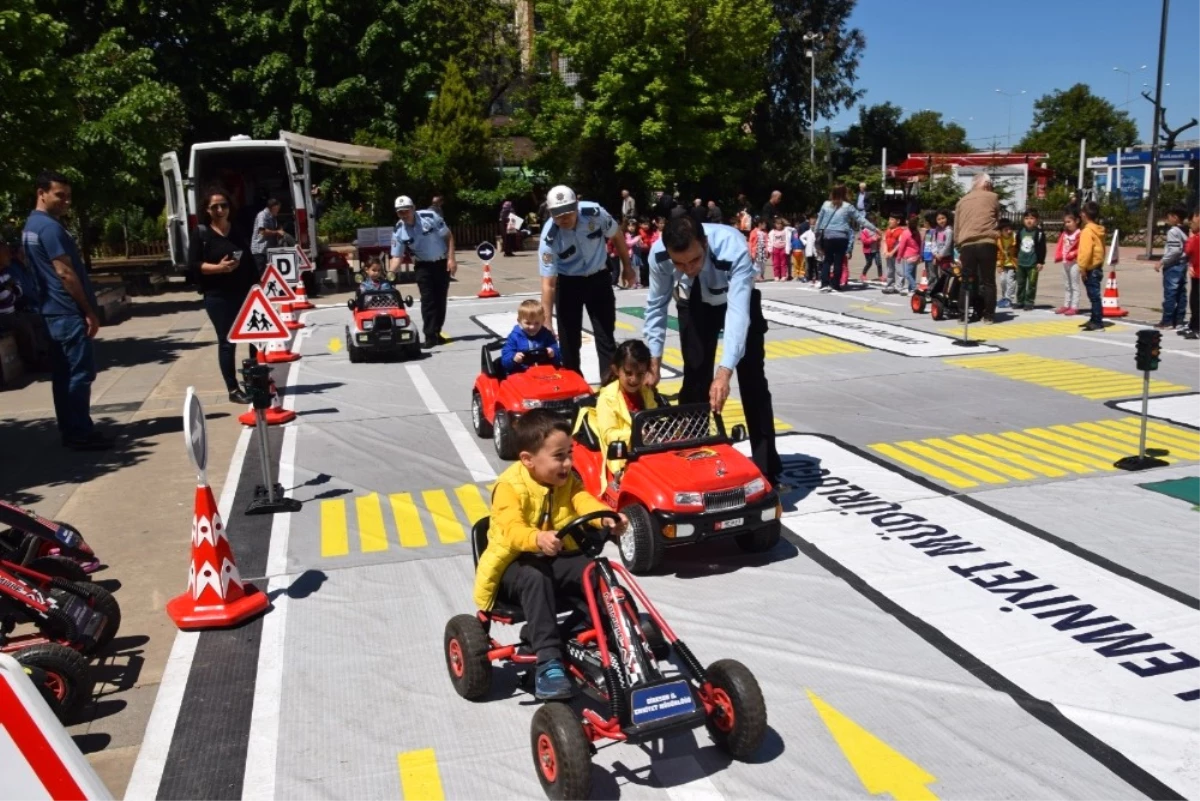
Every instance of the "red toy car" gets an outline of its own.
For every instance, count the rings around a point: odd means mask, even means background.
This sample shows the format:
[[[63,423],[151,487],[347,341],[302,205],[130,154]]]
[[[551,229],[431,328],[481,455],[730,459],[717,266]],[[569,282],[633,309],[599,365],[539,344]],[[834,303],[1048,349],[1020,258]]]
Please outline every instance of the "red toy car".
[[[483,346],[481,353],[481,372],[475,382],[472,395],[472,420],[475,432],[481,438],[493,438],[496,450],[501,459],[512,460],[518,456],[512,432],[512,423],[524,413],[535,408],[543,408],[560,414],[574,425],[580,402],[594,398],[593,389],[578,372],[553,366],[550,352],[542,348],[524,351],[525,364],[531,365],[526,371],[506,375],[498,357],[504,342],[496,341]]]
[[[354,315],[354,330],[346,326],[346,345],[351,363],[359,363],[371,356],[388,356],[400,354],[410,358],[420,357],[420,338],[406,309],[414,303],[411,296],[403,297],[394,289],[376,290],[359,290],[354,298],[348,300],[348,306]]]
[[[746,552],[762,552],[775,547],[781,535],[781,508],[776,491],[750,459],[732,446],[746,437],[743,425],[735,426],[733,438],[727,436],[720,414],[713,414],[706,403],[677,406],[662,406],[633,415],[631,443],[613,442],[603,455],[595,429],[594,408],[588,410],[575,435],[573,462],[589,491],[629,518],[630,524],[620,543],[620,555],[626,567],[635,574],[649,573],[661,563],[665,548],[730,537]],[[626,466],[619,482],[613,482],[605,459],[626,459]],[[604,492],[600,492],[602,476],[608,478]]]

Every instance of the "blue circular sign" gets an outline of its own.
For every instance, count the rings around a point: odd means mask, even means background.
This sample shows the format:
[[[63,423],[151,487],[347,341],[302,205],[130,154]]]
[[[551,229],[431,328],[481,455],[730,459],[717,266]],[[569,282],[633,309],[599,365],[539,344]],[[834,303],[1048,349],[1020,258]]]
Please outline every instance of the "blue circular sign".
[[[477,246],[476,252],[479,258],[485,262],[489,262],[495,255],[496,249],[493,243],[486,241]]]

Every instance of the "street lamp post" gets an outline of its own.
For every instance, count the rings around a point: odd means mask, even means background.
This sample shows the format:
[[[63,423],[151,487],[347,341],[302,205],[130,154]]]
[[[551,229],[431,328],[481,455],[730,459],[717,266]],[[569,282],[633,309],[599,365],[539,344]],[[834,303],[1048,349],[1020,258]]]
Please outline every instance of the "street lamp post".
[[[1164,65],[1168,26],[1169,0],[1163,0],[1162,7],[1155,98],[1155,106],[1150,139],[1151,147],[1150,173],[1147,223],[1146,230],[1146,251],[1143,258],[1149,260],[1153,258],[1156,197],[1159,185],[1158,167],[1159,149],[1159,133],[1162,116],[1162,95],[1164,80]]]
[[[1132,74],[1136,71],[1146,70],[1148,66],[1144,64],[1132,71],[1124,69],[1120,67],[1114,66],[1112,70],[1125,74],[1127,79],[1127,86],[1125,106],[1127,107],[1131,100],[1130,96],[1131,92],[1131,82]]]
[[[810,143],[810,164],[815,164],[815,52],[812,43],[819,38],[819,34],[810,32],[801,37],[808,46],[804,54],[810,59],[810,108],[809,121]]]
[[[1012,148],[1011,136],[1012,104],[1013,98],[1025,94],[1026,90],[1019,90],[1019,92],[1008,92],[1001,89],[997,88],[996,93],[1002,94],[1008,98],[1008,122],[1007,145],[1010,152]]]

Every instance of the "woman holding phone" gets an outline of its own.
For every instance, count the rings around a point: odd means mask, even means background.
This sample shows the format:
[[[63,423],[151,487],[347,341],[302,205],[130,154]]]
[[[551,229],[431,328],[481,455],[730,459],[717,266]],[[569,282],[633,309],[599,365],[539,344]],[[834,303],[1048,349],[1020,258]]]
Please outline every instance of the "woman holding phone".
[[[235,360],[236,344],[228,341],[227,336],[252,285],[256,283],[256,268],[245,236],[231,228],[232,210],[229,194],[223,189],[211,188],[204,193],[199,213],[206,221],[191,232],[189,243],[189,280],[198,286],[204,298],[204,306],[218,338],[218,363],[232,403],[249,403],[249,398],[239,386]],[[256,356],[256,348],[250,345],[250,357]]]

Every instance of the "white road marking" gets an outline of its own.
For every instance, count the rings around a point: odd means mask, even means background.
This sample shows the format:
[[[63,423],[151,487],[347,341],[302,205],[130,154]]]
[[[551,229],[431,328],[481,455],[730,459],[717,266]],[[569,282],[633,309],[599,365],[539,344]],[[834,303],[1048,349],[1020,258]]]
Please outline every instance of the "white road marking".
[[[1200,429],[1200,392],[1181,395],[1150,398],[1147,405],[1147,413],[1149,417],[1189,427],[1195,429]],[[1141,415],[1141,399],[1118,402],[1115,407],[1124,411]]]
[[[1090,342],[1114,345],[1129,348],[1136,348],[1136,343],[1117,341],[1096,336],[1078,335],[1070,335],[1066,338],[1076,339]],[[1175,349],[1166,348],[1162,348],[1160,352],[1184,356],[1195,359],[1200,359],[1200,353]]]
[[[430,412],[438,418],[464,465],[470,473],[474,482],[489,481],[496,478],[496,474],[471,432],[466,428],[457,414],[450,411],[437,392],[421,367],[417,365],[407,365],[406,368],[420,397]]]
[[[723,795],[704,772],[697,760],[691,755],[657,760],[652,763],[653,772],[669,797],[675,801],[724,801]]]

